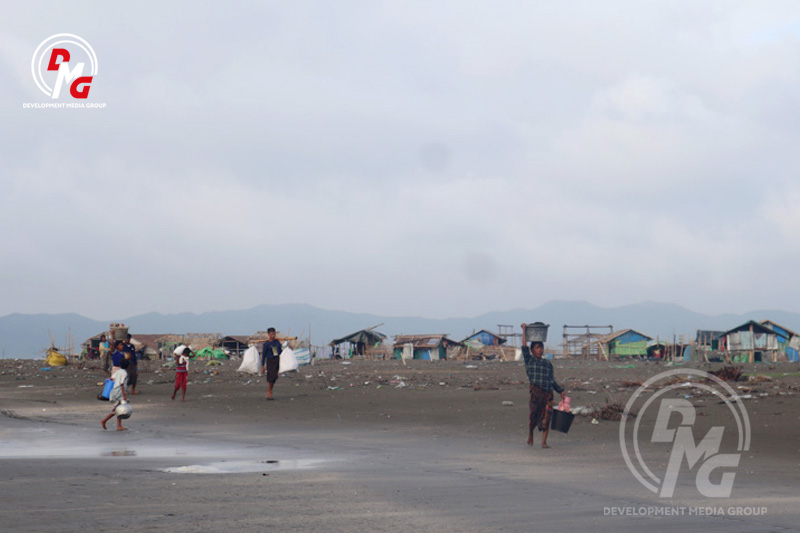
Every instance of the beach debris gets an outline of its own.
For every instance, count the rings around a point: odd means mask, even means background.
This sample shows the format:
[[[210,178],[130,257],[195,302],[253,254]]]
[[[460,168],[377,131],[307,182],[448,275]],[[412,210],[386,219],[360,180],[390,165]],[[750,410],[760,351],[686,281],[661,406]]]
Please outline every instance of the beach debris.
[[[596,418],[592,418],[591,424],[592,423],[594,425],[598,425],[599,423],[599,422]]]
[[[748,378],[748,382],[753,383],[770,382],[774,380],[771,377],[763,375],[756,375],[754,376],[749,376]]]
[[[465,365],[465,368],[470,369],[476,369],[479,368],[475,365]]]
[[[630,388],[643,386],[645,384],[641,381],[637,380],[624,380],[620,382],[619,387],[626,388]]]
[[[709,372],[710,374],[715,376],[725,381],[740,381],[744,380],[744,376],[742,374],[742,367],[729,365],[718,370]]]
[[[577,406],[571,409],[571,413],[579,416],[590,415],[596,410],[589,406]]]
[[[350,365],[353,363],[350,361],[342,361],[340,364],[345,366]]]
[[[503,406],[513,406],[515,405],[513,401],[504,401],[500,404]]]
[[[592,415],[595,419],[599,419],[611,421],[620,421],[622,418],[625,411],[624,405],[619,401],[613,400],[609,400],[605,405],[595,410]],[[628,415],[632,417],[636,416],[636,414],[628,411]]]
[[[337,386],[328,386],[327,389],[330,390],[335,391],[342,390],[342,388]]]
[[[397,383],[395,386],[395,388],[404,388],[407,386],[405,382],[404,381],[394,382],[394,381],[391,383]]]

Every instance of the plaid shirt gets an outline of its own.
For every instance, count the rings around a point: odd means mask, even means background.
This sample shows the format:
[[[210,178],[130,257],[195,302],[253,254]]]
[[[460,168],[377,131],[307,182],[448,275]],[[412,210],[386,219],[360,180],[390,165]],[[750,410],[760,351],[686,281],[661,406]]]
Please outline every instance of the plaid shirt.
[[[552,363],[548,360],[543,358],[538,358],[531,354],[528,348],[524,346],[523,353],[526,371],[530,384],[548,391],[554,390],[560,393],[565,389],[555,381]]]

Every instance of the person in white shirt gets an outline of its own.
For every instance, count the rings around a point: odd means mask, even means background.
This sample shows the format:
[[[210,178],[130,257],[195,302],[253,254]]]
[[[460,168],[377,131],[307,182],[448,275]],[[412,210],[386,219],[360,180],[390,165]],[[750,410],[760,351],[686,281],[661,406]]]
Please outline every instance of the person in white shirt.
[[[106,424],[110,419],[116,415],[116,409],[123,401],[127,402],[126,385],[127,387],[128,375],[127,368],[129,363],[130,353],[126,353],[119,369],[115,371],[111,377],[115,381],[109,397],[109,402],[115,404],[111,411],[101,422],[103,429],[107,429]],[[121,419],[117,416],[117,431],[124,431],[128,429],[122,426]]]

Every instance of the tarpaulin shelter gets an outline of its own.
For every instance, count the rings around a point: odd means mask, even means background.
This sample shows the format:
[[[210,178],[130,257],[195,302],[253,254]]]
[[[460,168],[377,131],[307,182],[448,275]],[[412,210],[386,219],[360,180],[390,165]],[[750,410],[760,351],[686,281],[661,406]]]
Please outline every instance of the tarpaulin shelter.
[[[208,359],[229,359],[229,355],[220,349],[215,349],[210,347],[206,347],[201,349],[196,352],[196,356],[199,358]]]
[[[757,362],[764,361],[770,358],[775,362],[779,351],[778,337],[776,331],[765,325],[751,320],[724,333],[726,357],[734,362]]]
[[[362,343],[368,345],[374,345],[383,341],[387,336],[377,331],[364,329],[338,339],[333,340],[331,344],[336,345],[348,342],[355,344]]]
[[[331,344],[333,347],[345,343],[349,343],[353,346],[352,355],[365,355],[369,348],[379,346],[387,336],[375,330],[373,328],[361,330],[341,338],[333,340]]]
[[[399,359],[411,359],[432,360],[456,359],[465,353],[467,348],[463,343],[449,339],[445,334],[425,334],[421,335],[399,335],[395,337],[394,348],[394,358]]]

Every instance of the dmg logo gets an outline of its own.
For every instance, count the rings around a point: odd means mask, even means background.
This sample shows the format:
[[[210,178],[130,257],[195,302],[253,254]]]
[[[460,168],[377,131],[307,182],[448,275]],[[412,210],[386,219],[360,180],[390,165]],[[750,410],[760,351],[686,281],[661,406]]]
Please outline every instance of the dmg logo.
[[[58,99],[65,88],[74,99],[87,99],[93,79],[97,74],[98,67],[96,54],[90,45],[83,39],[76,35],[63,33],[50,36],[39,45],[34,53],[31,66],[34,79],[37,85],[42,92],[53,99]]]
[[[647,489],[665,498],[673,496],[679,475],[684,467],[693,473],[697,490],[704,496],[718,498],[729,497],[732,491],[735,474],[742,453],[748,451],[750,446],[750,423],[745,407],[734,390],[726,383],[712,374],[693,369],[667,371],[652,377],[636,390],[627,403],[620,425],[619,438],[623,456],[630,471]],[[698,421],[696,408],[688,398],[693,397],[692,392],[705,397],[705,405],[724,402],[728,409],[724,416],[704,424],[704,429],[695,428]],[[656,473],[648,466],[641,451],[660,443],[672,443],[666,468]],[[639,411],[632,426],[628,422],[628,414]],[[653,429],[651,435],[642,430],[642,425],[651,425]],[[719,453],[723,446],[737,453]],[[700,378],[686,382],[687,375]],[[645,399],[643,393],[657,391]]]

